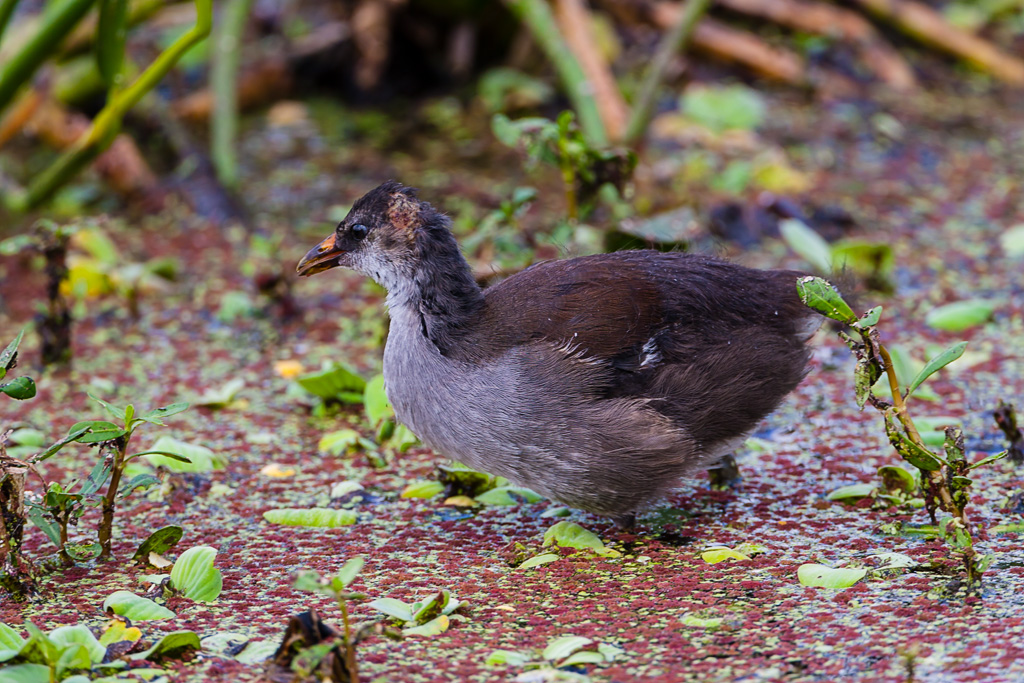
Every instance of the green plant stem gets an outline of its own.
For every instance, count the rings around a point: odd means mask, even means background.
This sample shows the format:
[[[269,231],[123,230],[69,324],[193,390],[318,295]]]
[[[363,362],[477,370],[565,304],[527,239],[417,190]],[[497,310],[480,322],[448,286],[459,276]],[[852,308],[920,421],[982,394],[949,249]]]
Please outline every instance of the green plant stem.
[[[0,41],[2,41],[3,34],[10,19],[19,1],[20,0],[0,0]]]
[[[559,138],[559,164],[563,179],[567,205],[567,217],[570,223],[574,224],[578,222],[578,203],[576,191],[576,176],[572,161],[566,149],[566,142],[565,137],[560,131]]]
[[[211,126],[211,156],[219,179],[224,186],[234,189],[238,183],[238,170],[236,148],[238,117],[237,79],[241,39],[253,0],[228,0],[215,35],[215,48],[212,52],[212,61],[210,78],[213,95],[213,108]]]
[[[116,94],[96,117],[88,130],[51,166],[32,183],[25,195],[14,208],[24,210],[35,208],[45,201],[59,188],[72,178],[110,145],[119,131],[124,115],[167,74],[185,53],[209,34],[212,24],[212,0],[195,0],[197,15],[196,24],[163,52],[156,59],[132,84]]]
[[[77,24],[94,4],[95,0],[64,0],[59,5],[47,11],[37,32],[23,47],[20,51],[0,67],[0,111],[6,108],[20,88],[52,53],[54,48]],[[13,11],[16,0],[2,0],[0,11]]]
[[[505,3],[521,22],[528,26],[534,37],[555,68],[577,113],[583,135],[592,147],[605,147],[609,146],[609,138],[596,103],[590,83],[578,61],[569,48],[557,27],[557,23],[546,0],[505,0]]]
[[[893,398],[893,408],[896,415],[910,440],[925,450],[929,450],[924,444],[918,431],[907,411],[891,356],[885,346],[879,343],[878,351],[884,362],[884,368]],[[938,494],[942,508],[949,512],[966,527],[966,512],[956,504],[950,492],[946,481],[945,466],[941,466],[938,470],[928,471],[922,471],[922,475],[926,475]]]
[[[659,45],[653,60],[645,75],[628,121],[623,142],[630,147],[634,147],[643,136],[652,117],[659,89],[673,57],[684,49],[698,22],[711,4],[711,0],[689,0],[675,24],[663,38]]]
[[[352,641],[351,627],[347,607],[344,599],[339,597],[339,605],[342,615],[344,631],[346,668],[353,681],[358,681],[357,663],[355,655],[355,645]]]
[[[116,506],[116,499],[125,461],[125,457],[130,433],[113,441],[111,447],[113,461],[107,490],[102,499],[102,514],[98,530],[98,540],[101,547],[99,559],[112,559],[112,551],[111,544],[113,522]]]

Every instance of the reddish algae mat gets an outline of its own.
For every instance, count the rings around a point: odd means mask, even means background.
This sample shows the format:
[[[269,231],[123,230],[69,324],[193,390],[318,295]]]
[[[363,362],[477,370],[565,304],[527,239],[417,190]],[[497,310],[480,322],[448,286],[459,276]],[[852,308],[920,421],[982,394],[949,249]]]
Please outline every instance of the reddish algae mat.
[[[831,501],[829,494],[849,484],[879,485],[878,467],[901,464],[876,411],[857,408],[853,391],[853,356],[828,325],[817,334],[810,371],[801,386],[737,454],[742,480],[723,491],[693,479],[626,533],[603,519],[577,512],[559,518],[552,502],[513,496],[474,506],[428,485],[418,487],[425,497],[402,497],[412,484],[437,479],[438,456],[421,447],[378,447],[360,404],[318,410],[294,388],[294,376],[337,360],[367,379],[380,372],[383,296],[358,276],[337,271],[292,284],[296,313],[289,317],[252,287],[254,269],[290,270],[324,227],[291,231],[290,208],[266,208],[281,245],[252,258],[246,233],[207,226],[175,207],[137,222],[112,222],[105,227],[127,261],[169,256],[179,261],[179,279],[141,297],[138,320],[114,297],[87,299],[75,308],[74,357],[70,369],[38,371],[38,337],[27,332],[17,373],[35,376],[40,391],[33,400],[0,404],[2,425],[42,432],[50,444],[80,420],[108,419],[87,393],[144,410],[186,400],[188,411],[140,428],[131,447],[143,451],[164,435],[211,449],[224,467],[203,473],[156,472],[162,482],[121,502],[114,522],[113,561],[92,560],[42,574],[27,601],[0,596],[0,619],[24,636],[26,619],[43,629],[83,623],[98,636],[107,626],[103,603],[115,590],[147,594],[146,576],[168,572],[129,560],[142,542],[161,526],[178,525],[185,531],[168,560],[197,545],[214,547],[224,587],[214,602],[160,597],[174,617],[136,623],[149,644],[171,631],[192,630],[203,640],[202,650],[148,664],[154,681],[260,681],[293,615],[312,609],[340,630],[343,617],[334,599],[293,587],[300,570],[333,575],[352,557],[366,560],[350,589],[368,597],[347,603],[354,624],[386,618],[369,603],[385,597],[411,603],[445,590],[462,602],[434,635],[410,634],[399,642],[371,634],[357,648],[361,681],[456,681],[1024,681],[1024,468],[1007,460],[974,471],[968,511],[979,553],[993,558],[979,587],[966,587],[946,541],[913,531],[928,522],[927,511],[866,498]],[[773,104],[783,112],[764,135],[799,142],[806,163],[815,168],[814,201],[845,206],[857,222],[849,237],[893,246],[895,294],[862,293],[855,308],[884,305],[881,334],[914,364],[963,339],[968,351],[928,383],[931,396],[915,401],[914,414],[961,422],[970,461],[1007,447],[992,417],[1001,399],[1024,410],[1024,253],[1003,236],[1024,222],[1024,117],[993,102],[991,118],[938,101],[898,115],[900,131],[880,130],[874,106]],[[390,176],[424,188],[422,197],[447,207],[441,187],[479,197],[473,170],[421,184],[426,161],[411,160],[357,177],[355,162],[341,163],[334,201],[350,200]],[[1,260],[0,343],[14,337],[44,300],[45,280],[31,257],[13,256]],[[991,303],[992,314],[961,332],[942,331],[924,322],[937,306],[976,298]],[[87,475],[97,459],[95,447],[72,443],[40,468],[48,480],[65,482]],[[281,508],[352,510],[355,523],[329,528],[273,524],[263,514]],[[797,568],[808,563],[870,570],[850,587],[835,589],[802,585]],[[604,550],[543,546],[545,530],[562,521],[579,524],[604,541]],[[771,237],[734,258],[759,267],[810,267]],[[252,183],[253,195],[277,202],[271,186],[299,173],[282,157],[279,169]],[[34,525],[26,530],[25,555],[38,563],[57,551]],[[543,665],[545,647],[564,635],[589,639]],[[100,512],[93,508],[71,530],[72,540],[92,540]],[[359,432],[349,447],[320,450],[321,437],[348,428]],[[578,651],[595,653],[562,670],[549,667]],[[546,554],[546,562],[522,568],[523,561]],[[27,488],[38,495],[42,485],[33,476]]]

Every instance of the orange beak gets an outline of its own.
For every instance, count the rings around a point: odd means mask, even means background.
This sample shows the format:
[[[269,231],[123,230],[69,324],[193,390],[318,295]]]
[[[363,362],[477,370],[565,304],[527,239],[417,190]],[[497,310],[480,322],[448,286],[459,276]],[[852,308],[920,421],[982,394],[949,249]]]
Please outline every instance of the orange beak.
[[[332,233],[307,253],[299,262],[296,269],[299,276],[308,276],[331,269],[339,265],[338,260],[346,251],[338,248],[336,243],[337,239],[336,233]]]

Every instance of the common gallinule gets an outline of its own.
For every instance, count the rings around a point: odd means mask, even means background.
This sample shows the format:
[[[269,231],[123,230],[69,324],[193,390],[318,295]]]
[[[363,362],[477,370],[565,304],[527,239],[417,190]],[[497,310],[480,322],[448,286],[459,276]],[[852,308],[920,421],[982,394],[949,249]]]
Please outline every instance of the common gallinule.
[[[675,486],[681,477],[704,468],[742,443],[761,418],[773,410],[803,377],[809,353],[805,345],[822,318],[801,304],[796,292],[797,271],[751,269],[708,256],[650,251],[627,251],[539,263],[485,290],[478,287],[449,227],[449,220],[403,185],[389,181],[359,199],[335,231],[305,255],[296,269],[304,277],[343,265],[370,277],[386,288],[391,324],[384,354],[385,387],[397,416],[431,448],[468,466],[504,477],[556,501],[631,525],[634,513]]]

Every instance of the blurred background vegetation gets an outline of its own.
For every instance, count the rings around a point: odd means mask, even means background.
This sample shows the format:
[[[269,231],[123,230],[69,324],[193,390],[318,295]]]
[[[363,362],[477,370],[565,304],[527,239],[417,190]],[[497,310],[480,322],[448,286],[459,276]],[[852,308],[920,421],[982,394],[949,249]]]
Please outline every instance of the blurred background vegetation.
[[[856,206],[813,198],[842,160],[803,143],[824,133],[808,108],[827,108],[838,117],[868,118],[874,135],[898,147],[905,127],[903,108],[943,111],[950,120],[979,117],[978,98],[1012,108],[1024,83],[1024,0],[217,0],[0,0],[0,237],[4,254],[70,247],[79,259],[65,289],[120,292],[131,309],[141,289],[156,289],[175,269],[155,252],[142,253],[127,270],[116,243],[104,235],[151,225],[189,235],[195,229],[243,230],[258,288],[281,288],[289,269],[260,274],[284,241],[303,242],[343,216],[349,202],[385,178],[399,178],[447,210],[481,279],[519,269],[535,259],[633,246],[705,248],[717,240],[747,246],[779,233],[780,220],[800,222],[783,233],[799,251],[807,226],[830,242],[842,237],[859,218]],[[847,245],[870,287],[886,290],[885,266],[892,254],[868,245]],[[106,225],[82,231],[40,227],[40,218],[65,224],[91,216]]]

